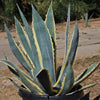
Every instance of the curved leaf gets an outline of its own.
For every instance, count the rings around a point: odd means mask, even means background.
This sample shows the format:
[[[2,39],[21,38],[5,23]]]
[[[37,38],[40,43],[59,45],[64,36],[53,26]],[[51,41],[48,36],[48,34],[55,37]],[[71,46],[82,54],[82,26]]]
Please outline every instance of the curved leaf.
[[[40,89],[44,90],[43,86],[38,82],[36,78],[32,76],[32,77],[22,71],[22,70],[15,66],[10,62],[6,60],[0,60],[0,62],[6,64],[12,73],[16,76],[18,80],[22,83],[20,75],[19,76],[18,71],[20,73],[27,78],[29,79],[27,80],[31,80],[30,81],[34,83],[32,84],[37,84],[39,88],[42,88]],[[48,95],[46,93],[43,94]],[[27,87],[26,85],[25,87]],[[24,85],[24,84],[23,83],[23,85]]]
[[[73,92],[67,94],[73,94],[77,92],[79,92],[88,88],[92,87],[96,85],[96,83],[91,84],[86,86],[83,86],[83,87]]]
[[[0,60],[0,62],[6,64],[10,70],[16,77],[20,78],[17,71],[19,71],[28,78],[33,81],[33,80],[29,75],[25,74],[22,70],[15,66],[10,62],[6,60]]]
[[[7,78],[18,88],[22,91],[27,92],[32,92],[27,89],[20,86],[13,80],[9,77],[7,76],[0,76],[0,78]]]
[[[93,64],[83,72],[83,73],[78,76],[75,80],[74,86],[80,83],[86,79],[88,77],[95,71],[98,66],[100,66],[100,63],[95,63]]]

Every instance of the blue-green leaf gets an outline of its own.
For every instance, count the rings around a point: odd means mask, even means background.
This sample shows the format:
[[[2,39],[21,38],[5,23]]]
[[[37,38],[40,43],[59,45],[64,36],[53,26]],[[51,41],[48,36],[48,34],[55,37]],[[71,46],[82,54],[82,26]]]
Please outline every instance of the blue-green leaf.
[[[24,88],[20,86],[13,80],[9,77],[7,76],[0,76],[0,78],[7,78],[18,88],[22,91],[27,92],[31,92],[25,88]]]
[[[20,79],[20,78],[17,71],[19,71],[25,76],[31,80],[33,80],[30,76],[26,74],[20,69],[7,60],[0,60],[0,62],[6,64],[10,70],[16,77]]]
[[[73,82],[74,78],[72,66],[76,52],[76,51],[78,44],[79,33],[78,28],[77,22],[76,21],[75,26],[73,37],[69,48],[68,47],[68,52],[67,50],[68,54],[66,56],[65,63],[64,63],[60,72],[60,74],[58,80],[57,81],[59,86],[59,83],[63,82],[62,83],[61,88],[58,94],[59,96],[59,94],[62,95],[65,93],[70,92],[68,91],[72,88],[74,81]],[[67,87],[66,85],[67,82]]]
[[[89,85],[83,86],[83,87],[79,89],[74,91],[75,92],[68,93],[68,95],[76,93],[86,89],[92,87],[96,85],[96,83],[94,83]]]
[[[66,39],[65,51],[65,55],[64,59],[63,64],[65,63],[66,57],[68,53],[68,36],[69,32],[70,20],[70,12],[71,12],[70,8],[70,4],[69,3],[68,12],[67,22],[66,31],[66,36],[65,41]]]
[[[59,77],[55,85],[53,86],[56,87],[56,86],[60,87],[59,84],[61,82],[62,82],[65,76],[65,72],[67,67],[68,67],[68,63],[69,61],[71,65],[71,67],[75,56],[75,55],[78,43],[79,32],[78,31],[78,26],[76,22],[75,27],[73,38],[69,48],[68,53],[66,57],[65,63],[63,65],[61,69]]]
[[[21,80],[27,87],[33,94],[38,95],[43,95],[43,91],[41,90],[39,86],[32,81],[30,80],[19,71],[18,70],[19,77],[20,75]]]
[[[33,30],[36,37],[36,39],[38,43],[42,58],[43,66],[45,70],[46,68],[49,72],[51,77],[52,83],[53,85],[55,82],[55,73],[54,68],[54,64],[53,60],[54,62],[53,53],[53,46],[49,31],[48,30],[45,24],[44,23],[44,22],[38,13],[32,5],[32,11],[33,25]]]
[[[29,38],[32,51],[32,54],[30,55],[32,55],[34,59],[34,63],[35,69],[33,74],[34,74],[35,77],[36,75],[39,71],[39,69],[40,71],[42,66],[40,64],[37,50],[39,48],[36,48],[36,46],[33,34],[35,33],[32,33],[32,31],[26,19],[23,14],[18,5],[17,5],[20,15],[26,30],[28,37]]]
[[[54,49],[54,56],[55,70],[55,74],[56,72],[56,38],[55,25],[54,17],[52,7],[52,1],[51,4],[49,8],[47,13],[45,22],[49,31],[52,38],[53,45]]]
[[[6,25],[5,24],[5,29],[7,33],[9,44],[11,49],[13,53],[17,59],[27,70],[28,71],[30,72],[31,70],[29,66],[26,62],[24,56],[23,58],[23,54],[20,49],[19,47],[18,49],[18,47],[14,41],[11,34],[8,29]]]
[[[69,47],[68,55],[68,59],[66,56],[67,59],[66,60],[68,63],[70,60],[72,66],[75,56],[78,45],[79,36],[78,23],[76,21],[75,26],[73,37],[71,43]]]
[[[16,18],[15,16],[15,20],[16,24],[15,22],[16,25],[17,33],[24,48],[27,53],[27,55],[30,59],[32,64],[32,68],[34,68],[34,64],[33,66],[34,62],[34,59],[32,55],[32,51],[30,46],[29,39],[27,39],[26,35],[27,37],[27,35],[23,29],[21,25],[17,19]]]
[[[44,90],[43,86],[37,81],[35,77],[32,76],[32,77],[27,74],[24,72],[19,68],[15,66],[10,62],[6,60],[0,60],[0,62],[6,64],[12,73],[16,76],[18,80],[21,80],[21,78],[18,73],[19,72],[20,73],[27,78],[29,78],[27,79],[31,81],[35,84],[38,84],[38,87],[42,89],[43,90]],[[31,74],[31,73],[30,72],[30,74]],[[45,93],[45,95],[46,95],[46,94]]]
[[[45,22],[46,22],[47,28],[48,28],[52,38],[53,38],[53,41],[56,42],[56,37],[55,28],[55,24],[53,12],[52,7],[52,1],[51,4],[48,10]]]
[[[62,75],[62,76],[58,85],[61,84],[60,86],[61,86],[59,91],[57,95],[63,95],[69,92],[73,85],[74,81],[74,75],[72,67],[70,63],[71,62],[69,62]]]

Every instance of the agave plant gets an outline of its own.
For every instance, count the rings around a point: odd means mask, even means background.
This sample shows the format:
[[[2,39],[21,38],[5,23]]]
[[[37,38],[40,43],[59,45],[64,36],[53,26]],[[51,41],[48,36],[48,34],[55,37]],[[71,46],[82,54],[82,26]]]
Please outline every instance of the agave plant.
[[[89,27],[88,20],[88,13],[84,13],[84,15],[80,17],[82,17],[82,18],[85,22],[86,27]],[[89,17],[92,17],[93,13],[92,15]]]
[[[70,92],[72,89],[74,87],[79,84],[87,78],[99,65],[99,63],[94,63],[76,78],[74,80],[74,75],[72,66],[74,61],[75,56],[78,45],[79,33],[77,21],[75,24],[75,28],[73,34],[73,36],[70,43],[68,43],[68,38],[70,19],[70,3],[68,9],[68,14],[66,32],[66,40],[65,53],[64,60],[62,66],[57,69],[56,66],[56,37],[55,26],[54,17],[52,9],[52,2],[47,13],[46,19],[44,22],[38,13],[32,5],[32,27],[31,29],[25,17],[18,5],[17,6],[22,20],[25,28],[25,30],[15,16],[15,20],[16,30],[19,37],[20,46],[19,47],[13,39],[11,34],[8,29],[6,25],[5,24],[5,29],[7,34],[9,43],[12,51],[15,56],[22,65],[27,71],[29,73],[24,72],[23,70],[18,67],[17,67],[6,59],[7,60],[0,60],[1,63],[5,63],[13,74],[15,75],[21,84],[22,85],[19,85],[13,80],[9,77],[8,76],[4,76],[11,80],[12,83],[21,90],[25,92],[33,93],[35,95],[50,95],[50,96],[54,95],[58,96],[59,95],[64,95],[70,93]],[[95,83],[81,88],[78,90],[71,92],[74,93],[80,91],[89,87],[91,87],[95,85]]]

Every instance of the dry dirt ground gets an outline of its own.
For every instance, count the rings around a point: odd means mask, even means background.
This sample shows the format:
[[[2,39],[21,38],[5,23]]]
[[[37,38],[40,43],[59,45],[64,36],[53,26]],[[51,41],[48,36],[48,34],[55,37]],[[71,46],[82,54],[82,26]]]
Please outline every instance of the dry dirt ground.
[[[79,39],[79,43],[76,56],[75,62],[73,66],[74,70],[75,77],[83,71],[90,65],[95,62],[100,62],[100,19],[94,19],[89,21],[89,27],[86,27],[82,20],[78,21],[79,30],[80,32]],[[18,94],[18,90],[10,81],[5,78],[4,79],[0,79],[0,100],[22,100],[21,98]],[[64,45],[65,40],[65,36],[66,24],[65,22],[63,23],[56,24],[57,40],[57,66],[60,66],[62,64],[64,55],[64,51],[65,43]],[[98,84],[97,85],[84,91],[85,94],[89,92],[90,92],[90,100],[92,100],[96,97],[100,95],[100,65],[95,72],[86,80],[81,84],[83,86],[94,83]],[[5,32],[0,32],[0,59],[4,59],[5,54],[7,57],[8,55],[8,59],[16,65],[19,65],[18,61],[16,59],[13,55],[9,47],[9,46],[6,34]],[[0,64],[0,76],[3,75],[7,75],[12,77],[12,78],[16,80],[16,79],[10,72],[7,68],[7,67],[2,64]],[[72,35],[72,33],[74,29],[74,25],[75,23],[73,20],[70,25],[70,38]],[[11,29],[12,33],[14,39],[17,40],[17,36],[15,31],[13,30],[15,29]]]

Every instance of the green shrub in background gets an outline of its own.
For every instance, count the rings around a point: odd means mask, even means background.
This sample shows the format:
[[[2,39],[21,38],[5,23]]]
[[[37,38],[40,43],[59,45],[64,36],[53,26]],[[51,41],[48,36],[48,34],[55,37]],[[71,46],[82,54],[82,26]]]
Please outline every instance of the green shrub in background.
[[[66,21],[67,17],[66,19],[67,13],[67,8],[70,1],[71,7],[71,20],[75,20],[77,17],[77,19],[81,19],[81,16],[85,16],[83,15],[88,12],[88,14],[89,18],[92,14],[93,16],[91,17],[95,18],[100,17],[100,4],[99,0],[53,0],[53,7],[55,18],[56,23],[58,22],[62,22]],[[0,3],[0,22],[1,24],[0,29],[2,28],[3,24],[3,23],[7,23],[8,25],[8,26],[12,24],[13,22],[14,24],[14,20],[13,16],[16,15],[16,17],[18,13],[16,9],[16,3],[18,3],[24,13],[24,14],[27,19],[27,20],[31,22],[32,18],[31,17],[31,10],[32,12],[31,6],[31,2],[44,20],[45,18],[45,14],[46,16],[47,9],[51,1],[52,0],[1,0]]]
[[[88,6],[88,10],[89,18],[92,14],[93,16],[91,17],[95,18],[100,17],[100,0],[81,0],[84,1]]]
[[[88,12],[88,6],[85,2],[81,1],[74,1],[76,2],[71,2],[72,6],[72,11],[71,15],[72,17],[73,15],[72,20],[75,20],[77,17],[77,19],[81,19],[81,15],[84,15],[84,13]]]
[[[44,20],[46,16],[45,16],[47,12],[48,8],[48,7],[50,4],[51,0],[37,0],[37,4],[36,1],[34,4],[37,10],[42,17]]]
[[[55,19],[56,23],[65,21],[67,18],[67,7],[66,7],[61,3],[63,2],[59,2],[56,0],[55,1],[53,4],[54,11]],[[67,4],[68,6],[68,3]]]
[[[3,24],[6,23],[9,25],[13,24],[14,22],[14,18],[13,17],[16,13],[17,15],[16,10],[16,5],[15,7],[17,0],[1,0],[0,3],[1,9],[2,9],[0,13],[0,21],[1,25],[0,28],[4,29],[3,28]]]
[[[72,0],[67,1],[65,0],[61,0],[62,5],[66,8],[67,8],[69,1],[70,1],[71,7],[71,20],[75,20],[77,17],[77,19],[81,19],[81,15],[85,15],[83,14],[86,13],[88,10],[88,5],[83,1],[76,0]]]

